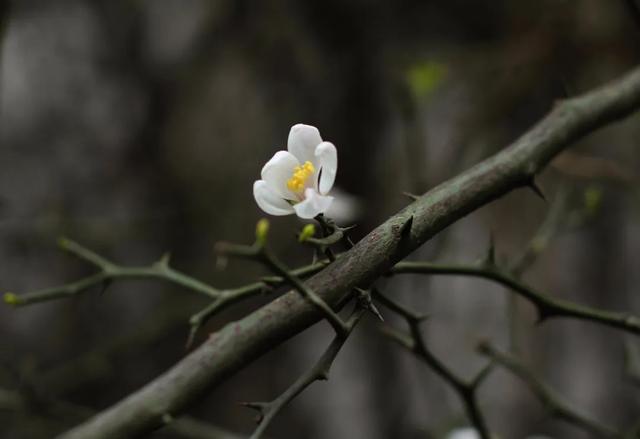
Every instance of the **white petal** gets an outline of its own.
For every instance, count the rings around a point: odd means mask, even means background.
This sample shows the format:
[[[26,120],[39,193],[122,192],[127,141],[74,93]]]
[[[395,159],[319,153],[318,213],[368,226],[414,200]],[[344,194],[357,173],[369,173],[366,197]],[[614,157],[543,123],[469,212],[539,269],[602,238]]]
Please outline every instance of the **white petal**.
[[[254,197],[259,207],[265,212],[272,215],[277,215],[279,216],[294,213],[294,209],[290,204],[271,189],[267,182],[263,180],[254,181],[253,189]]]
[[[286,151],[279,151],[263,166],[261,173],[261,177],[270,187],[273,191],[285,199],[296,199],[295,195],[287,188],[287,182],[292,176],[295,167],[299,165],[298,160],[290,153]]]
[[[309,125],[297,124],[291,128],[288,139],[288,151],[292,153],[299,161],[303,165],[307,160],[316,165],[315,151],[317,146],[323,141],[317,128]]]
[[[318,145],[315,151],[315,155],[317,159],[318,164],[321,169],[319,185],[319,192],[323,195],[327,194],[331,189],[334,183],[337,170],[337,151],[334,145],[329,142],[323,142]]]
[[[329,207],[334,197],[321,195],[311,188],[307,188],[305,191],[305,200],[293,206],[297,215],[301,218],[306,219],[311,219],[321,213],[324,213]]]

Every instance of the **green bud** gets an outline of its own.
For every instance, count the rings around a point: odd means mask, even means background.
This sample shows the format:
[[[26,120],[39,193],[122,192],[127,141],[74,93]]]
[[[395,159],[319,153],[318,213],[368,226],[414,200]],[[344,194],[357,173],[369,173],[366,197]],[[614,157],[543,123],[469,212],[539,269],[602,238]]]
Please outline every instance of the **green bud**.
[[[270,225],[269,221],[265,218],[261,218],[257,223],[256,228],[256,242],[261,245],[265,245],[267,237]]]
[[[14,306],[20,304],[21,300],[20,299],[16,294],[10,292],[6,292],[3,297],[4,301],[6,304]]]
[[[603,192],[601,188],[597,187],[590,187],[585,190],[584,195],[584,204],[588,214],[594,214],[599,208],[601,204],[603,196]]]
[[[309,223],[304,226],[298,238],[299,242],[303,242],[314,236],[315,234],[316,228],[315,230],[315,225],[311,223]]]

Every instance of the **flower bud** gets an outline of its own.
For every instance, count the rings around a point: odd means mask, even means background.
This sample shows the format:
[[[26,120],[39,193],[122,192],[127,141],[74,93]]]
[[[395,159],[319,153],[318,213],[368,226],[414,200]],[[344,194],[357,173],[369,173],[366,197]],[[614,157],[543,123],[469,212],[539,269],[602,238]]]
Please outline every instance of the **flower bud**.
[[[311,223],[309,223],[304,226],[298,238],[299,242],[303,242],[312,237],[315,235],[315,225]]]
[[[16,294],[9,292],[8,292],[4,294],[3,299],[6,304],[11,305],[17,305],[20,303],[20,299]]]
[[[267,237],[270,225],[268,220],[266,218],[262,218],[257,222],[256,227],[256,242],[260,245],[265,245]]]

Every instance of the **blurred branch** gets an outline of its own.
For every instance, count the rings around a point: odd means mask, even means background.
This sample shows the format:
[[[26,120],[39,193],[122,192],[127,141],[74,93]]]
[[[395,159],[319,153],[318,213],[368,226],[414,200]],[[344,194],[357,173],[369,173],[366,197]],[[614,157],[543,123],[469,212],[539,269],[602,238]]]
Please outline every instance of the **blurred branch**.
[[[343,334],[337,334],[331,343],[314,366],[301,376],[284,392],[277,398],[270,402],[251,402],[242,404],[248,407],[259,411],[258,421],[259,425],[251,436],[251,439],[257,439],[261,438],[264,432],[274,417],[290,402],[310,385],[316,381],[321,380],[327,380],[332,365],[339,352],[346,341],[350,333],[360,320],[365,309],[361,306],[357,306],[353,314],[346,324],[348,332]]]
[[[391,267],[450,224],[491,201],[519,187],[531,186],[536,176],[554,156],[585,135],[607,124],[630,114],[640,107],[640,69],[635,69],[623,77],[589,93],[557,103],[549,114],[510,146],[467,171],[433,189],[376,228],[333,263],[307,281],[306,286],[326,303],[335,306],[351,296],[355,287],[367,288],[372,282],[389,271]],[[224,327],[163,375],[105,411],[63,435],[64,439],[77,438],[84,439],[140,436],[158,427],[167,414],[179,413],[212,388],[266,352],[323,318],[325,314],[295,290],[282,296],[238,321]]]
[[[568,191],[566,187],[561,187],[551,204],[550,208],[542,223],[527,244],[524,250],[508,267],[507,270],[514,278],[518,279],[531,267],[546,248],[553,237],[562,226],[565,214],[568,208]],[[519,298],[516,294],[508,296],[507,317],[509,329],[509,346],[511,351],[516,352],[518,348],[520,337]]]
[[[638,178],[635,172],[631,169],[610,159],[588,156],[569,151],[558,156],[552,163],[552,167],[565,174],[574,177],[592,180],[608,180],[625,184],[633,184],[638,182]]]
[[[490,280],[502,285],[528,300],[536,306],[540,323],[548,318],[567,317],[590,321],[636,334],[640,334],[640,318],[629,314],[606,311],[581,305],[564,300],[553,298],[537,291],[517,280],[505,271],[491,264],[482,264],[477,266],[467,265],[449,265],[426,262],[401,262],[391,269],[390,274],[403,274],[452,275],[478,277]]]
[[[111,338],[100,344],[94,345],[91,349],[77,357],[70,359],[59,365],[50,365],[45,368],[39,368],[39,374],[38,384],[49,393],[56,395],[66,395],[77,391],[88,384],[114,379],[119,374],[119,358],[128,353],[139,353],[147,346],[152,345],[184,324],[184,317],[193,306],[173,294],[152,309],[136,327],[122,334]]]
[[[491,435],[483,415],[479,407],[477,399],[477,389],[489,372],[491,364],[488,365],[479,372],[474,379],[468,382],[459,377],[435,356],[428,348],[420,330],[420,325],[426,316],[416,314],[378,292],[375,296],[387,307],[405,318],[410,328],[410,333],[406,334],[389,326],[383,328],[382,333],[411,352],[424,362],[439,376],[456,391],[466,411],[470,421],[483,439],[491,439]]]
[[[518,278],[535,263],[538,258],[548,246],[552,239],[558,232],[562,228],[564,217],[568,210],[568,206],[569,192],[566,187],[561,187],[551,204],[548,212],[541,224],[527,244],[523,252],[517,257],[513,263],[508,266],[507,270],[514,278]]]
[[[623,438],[622,434],[614,429],[577,412],[567,403],[563,401],[555,392],[539,379],[536,375],[514,356],[498,350],[488,343],[484,342],[479,345],[479,351],[490,358],[496,363],[507,369],[524,381],[529,388],[536,396],[552,416],[562,419],[587,431],[598,437],[609,438]]]

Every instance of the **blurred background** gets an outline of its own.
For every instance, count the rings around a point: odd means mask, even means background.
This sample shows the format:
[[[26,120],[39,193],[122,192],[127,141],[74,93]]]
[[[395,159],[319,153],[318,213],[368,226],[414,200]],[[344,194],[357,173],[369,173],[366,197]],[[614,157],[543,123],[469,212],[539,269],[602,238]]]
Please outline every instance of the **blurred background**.
[[[252,263],[231,260],[224,270],[217,268],[213,247],[218,240],[251,243],[256,221],[262,216],[253,199],[251,187],[265,161],[285,145],[290,126],[300,122],[313,125],[339,149],[335,218],[343,225],[356,224],[355,240],[409,202],[403,192],[422,193],[504,147],[548,111],[555,101],[588,90],[631,69],[640,59],[640,14],[632,0],[417,1],[175,0],[26,0],[0,3],[0,289],[18,294],[72,281],[93,272],[94,268],[57,250],[56,239],[66,235],[118,263],[145,266],[170,250],[173,266],[223,289],[251,282],[266,271]],[[493,234],[498,261],[507,267],[530,247],[538,257],[526,264],[525,280],[543,292],[593,306],[640,314],[638,257],[640,253],[640,115],[587,137],[552,163],[539,180],[548,201],[520,189],[459,221],[412,255],[411,259],[471,263],[484,255]],[[0,436],[4,438],[48,438],[128,395],[184,357],[189,317],[208,304],[201,297],[159,281],[117,281],[103,293],[97,287],[75,297],[20,308],[0,307]],[[415,310],[430,313],[424,334],[434,352],[458,374],[471,378],[487,361],[474,351],[478,339],[489,339],[502,348],[510,347],[577,409],[623,430],[640,420],[640,394],[630,378],[639,343],[618,331],[578,321],[555,319],[536,327],[534,309],[493,284],[469,278],[409,276],[381,280],[380,289]],[[382,336],[373,318],[365,319],[339,355],[328,382],[315,383],[278,416],[267,432],[273,438],[438,438],[468,422],[455,393],[420,362]],[[238,403],[274,399],[319,357],[333,336],[330,326],[322,322],[244,369],[187,411],[194,419],[245,436],[253,430],[255,414]],[[491,428],[502,438],[522,438],[536,434],[557,438],[588,438],[580,429],[552,418],[519,379],[498,368],[480,389],[481,402]],[[271,242],[290,267],[310,263],[313,253],[297,244],[294,233],[303,225],[296,217],[272,218]],[[234,306],[209,321],[195,342],[273,298],[265,296]],[[152,437],[188,437],[161,430]],[[383,308],[390,325],[405,328]]]

